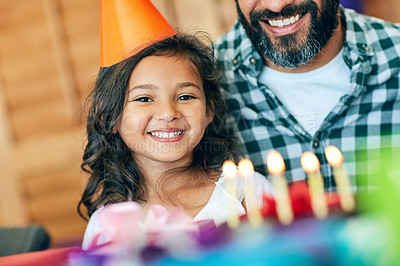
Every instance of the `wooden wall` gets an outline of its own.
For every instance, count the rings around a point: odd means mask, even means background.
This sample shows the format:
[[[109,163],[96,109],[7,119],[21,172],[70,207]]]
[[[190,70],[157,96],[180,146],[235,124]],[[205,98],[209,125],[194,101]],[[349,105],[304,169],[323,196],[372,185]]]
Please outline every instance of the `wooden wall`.
[[[89,85],[94,79],[99,67],[99,0],[0,0],[0,170],[0,225],[6,226],[39,223],[44,225],[51,234],[55,246],[64,242],[80,240],[86,224],[77,214],[76,207],[86,178],[79,169],[84,143],[84,133],[82,125],[82,103],[88,92]],[[174,0],[155,0],[154,3],[171,23],[183,30],[206,29],[213,39],[222,34],[232,23],[235,18],[233,5],[230,0]]]
[[[82,104],[91,83],[94,79],[99,67],[99,0],[0,0],[0,226],[8,226],[41,223],[51,233],[53,246],[81,240],[86,224],[77,214],[76,207],[86,178],[79,169],[84,142]],[[231,26],[236,17],[233,0],[154,0],[153,2],[173,25],[184,31],[203,29],[209,33],[212,39],[217,38]],[[398,0],[368,0],[369,5],[365,12],[395,21],[400,21],[400,9]]]
[[[97,0],[74,1],[34,0],[0,1],[0,44],[1,108],[2,112],[0,134],[2,138],[2,154],[0,179],[8,185],[1,188],[0,221],[2,225],[16,225],[32,223],[39,223],[45,226],[51,234],[55,244],[81,237],[85,224],[76,214],[76,204],[83,184],[79,166],[84,140],[80,122],[82,101],[88,90],[88,86],[98,69],[98,38],[99,34],[98,13],[99,9]]]
[[[364,9],[363,13],[380,18],[393,22],[398,23],[400,23],[400,1],[398,0],[363,0],[364,2]]]

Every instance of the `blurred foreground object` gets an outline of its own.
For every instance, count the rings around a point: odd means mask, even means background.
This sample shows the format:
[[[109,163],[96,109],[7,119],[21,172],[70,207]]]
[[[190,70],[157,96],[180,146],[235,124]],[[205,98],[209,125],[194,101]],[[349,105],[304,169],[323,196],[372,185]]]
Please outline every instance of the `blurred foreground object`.
[[[389,149],[380,151],[380,158],[376,161],[374,166],[378,169],[377,174],[373,178],[376,182],[372,188],[359,196],[360,201],[359,208],[364,212],[381,217],[388,227],[388,230],[391,234],[392,243],[389,243],[388,248],[391,247],[396,255],[396,261],[397,265],[400,265],[400,211],[399,207],[400,199],[400,166],[399,162],[400,154],[400,149]],[[368,182],[368,178],[372,178],[370,176],[363,176],[364,182]]]

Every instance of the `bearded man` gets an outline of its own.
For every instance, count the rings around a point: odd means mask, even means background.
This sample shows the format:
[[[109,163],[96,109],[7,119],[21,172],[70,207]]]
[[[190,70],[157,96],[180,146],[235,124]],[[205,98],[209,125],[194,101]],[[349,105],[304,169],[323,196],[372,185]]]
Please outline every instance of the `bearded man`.
[[[338,0],[235,0],[239,19],[232,28],[215,43],[217,57],[224,67],[223,89],[229,109],[228,120],[239,137],[245,156],[251,159],[258,171],[267,174],[266,156],[270,151],[277,150],[283,156],[286,167],[285,177],[290,181],[306,180],[306,174],[302,168],[300,157],[306,151],[310,151],[317,155],[327,191],[336,191],[332,168],[326,160],[324,153],[326,147],[333,144],[343,152],[345,166],[350,175],[353,188],[360,188],[370,184],[357,178],[363,175],[373,175],[373,162],[382,149],[400,147],[400,26],[374,18],[359,14],[340,5]]]

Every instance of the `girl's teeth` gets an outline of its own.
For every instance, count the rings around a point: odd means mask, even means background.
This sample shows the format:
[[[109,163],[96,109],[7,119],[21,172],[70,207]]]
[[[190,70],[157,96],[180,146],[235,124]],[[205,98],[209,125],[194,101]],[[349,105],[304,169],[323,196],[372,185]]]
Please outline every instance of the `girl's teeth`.
[[[155,131],[157,132],[150,132],[150,134],[156,137],[161,138],[173,138],[178,136],[182,134],[184,132],[182,131],[166,132],[161,132]]]
[[[268,22],[271,26],[282,27],[287,26],[296,22],[299,20],[300,16],[298,13],[296,16],[292,16],[292,17],[281,20],[268,20]]]

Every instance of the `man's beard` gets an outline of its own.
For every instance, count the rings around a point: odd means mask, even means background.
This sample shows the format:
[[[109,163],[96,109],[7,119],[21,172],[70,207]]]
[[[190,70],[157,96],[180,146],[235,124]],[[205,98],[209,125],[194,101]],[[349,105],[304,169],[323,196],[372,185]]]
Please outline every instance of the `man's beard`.
[[[263,55],[275,64],[285,68],[292,69],[306,64],[312,60],[315,56],[326,44],[332,36],[338,24],[338,18],[337,13],[339,4],[339,0],[326,0],[322,2],[321,11],[314,1],[309,0],[298,5],[291,5],[287,6],[279,13],[273,12],[269,10],[257,11],[253,10],[250,14],[250,24],[246,19],[240,8],[237,0],[236,1],[237,10],[240,21],[251,41],[259,53]],[[267,22],[267,19],[286,18],[300,14],[302,15],[309,11],[311,18],[311,27],[307,33],[298,32],[281,36],[276,36],[274,40],[266,34],[261,27],[260,22],[260,18]],[[306,35],[304,40],[300,39],[302,35]]]

